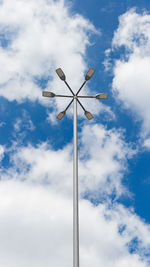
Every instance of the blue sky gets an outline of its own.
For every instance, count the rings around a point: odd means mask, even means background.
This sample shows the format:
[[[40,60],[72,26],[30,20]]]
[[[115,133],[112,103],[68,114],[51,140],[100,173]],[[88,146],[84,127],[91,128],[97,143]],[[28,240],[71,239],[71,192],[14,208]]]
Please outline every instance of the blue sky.
[[[68,90],[55,73],[55,69],[61,67],[65,72],[67,79],[73,90],[77,91],[84,79],[84,75],[91,66],[95,69],[95,74],[84,88],[82,93],[88,95],[103,92],[108,93],[110,98],[106,101],[88,100],[81,101],[84,105],[94,116],[93,121],[88,121],[79,106],[78,111],[79,160],[80,213],[80,258],[81,266],[106,266],[123,267],[127,266],[148,267],[150,262],[150,214],[149,210],[150,194],[150,109],[149,105],[150,91],[150,80],[149,76],[150,62],[150,2],[145,0],[141,1],[113,1],[107,0],[81,1],[11,0],[0,1],[0,153],[1,173],[0,189],[0,264],[5,267],[28,266],[70,266],[72,262],[72,135],[73,128],[72,123],[73,108],[71,107],[62,121],[57,121],[56,115],[67,106],[68,100],[62,99],[50,99],[42,98],[42,91],[46,90],[60,93],[69,94]]]

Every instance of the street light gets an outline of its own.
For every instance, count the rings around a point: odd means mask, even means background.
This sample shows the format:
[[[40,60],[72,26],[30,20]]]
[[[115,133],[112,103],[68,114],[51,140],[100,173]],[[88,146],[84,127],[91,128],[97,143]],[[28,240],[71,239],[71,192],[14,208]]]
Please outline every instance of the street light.
[[[84,113],[88,120],[94,119],[93,118],[93,116],[89,111],[85,111]]]
[[[56,72],[61,80],[65,81],[66,78],[64,73],[61,68],[57,68],[59,69],[56,69]]]
[[[108,99],[108,94],[97,94],[96,97],[96,99]]]
[[[95,71],[93,68],[90,68],[85,77],[86,82],[87,80],[88,82],[89,78],[90,80],[93,75]]]
[[[42,94],[43,97],[55,97],[56,96],[53,92],[43,91]]]
[[[64,73],[61,68],[57,68],[56,72],[59,77],[66,85],[70,91],[72,95],[57,95],[52,92],[45,91],[41,94],[45,97],[63,97],[72,98],[65,110],[61,112],[57,115],[57,119],[61,120],[64,116],[65,116],[66,112],[72,103],[74,103],[74,116],[73,125],[74,147],[73,168],[73,267],[79,267],[79,225],[78,204],[78,159],[77,138],[77,103],[81,106],[87,119],[89,120],[93,119],[93,115],[88,111],[86,110],[80,101],[79,98],[89,98],[102,99],[106,99],[108,98],[108,94],[98,94],[95,96],[80,96],[78,95],[81,90],[88,80],[92,77],[94,73],[94,69],[90,68],[85,76],[85,80],[79,89],[76,94],[74,93],[69,85],[66,80],[66,77]]]
[[[57,119],[61,120],[65,115],[66,113],[66,111],[64,111],[60,112],[57,116]]]

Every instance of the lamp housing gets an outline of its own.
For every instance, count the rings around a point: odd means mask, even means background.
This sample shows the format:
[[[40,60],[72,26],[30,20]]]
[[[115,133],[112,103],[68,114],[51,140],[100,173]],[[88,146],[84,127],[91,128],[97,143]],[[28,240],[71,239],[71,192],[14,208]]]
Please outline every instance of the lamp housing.
[[[56,72],[60,79],[64,81],[66,80],[66,77],[64,73],[61,68],[57,68],[59,69],[56,69]]]
[[[55,94],[53,92],[43,91],[42,94],[43,97],[55,97]]]
[[[57,116],[57,119],[61,120],[65,115],[66,113],[66,111],[64,111],[60,112]]]
[[[87,73],[85,77],[86,82],[87,81],[90,80],[93,75],[95,71],[93,68],[90,68]]]
[[[88,120],[90,120],[94,118],[92,114],[88,111],[84,110],[86,111],[84,113]]]
[[[103,94],[98,94],[96,95],[96,99],[108,99],[108,94],[106,93],[107,94],[101,93]]]

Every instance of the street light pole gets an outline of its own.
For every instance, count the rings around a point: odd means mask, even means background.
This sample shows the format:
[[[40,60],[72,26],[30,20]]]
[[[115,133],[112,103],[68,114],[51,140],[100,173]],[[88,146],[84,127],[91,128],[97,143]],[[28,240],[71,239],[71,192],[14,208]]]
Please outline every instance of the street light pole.
[[[78,148],[77,127],[77,103],[80,105],[84,112],[84,113],[88,120],[89,120],[93,119],[93,115],[88,111],[87,111],[81,103],[78,98],[89,98],[102,99],[106,99],[108,98],[108,94],[103,94],[105,93],[98,94],[95,96],[80,96],[78,95],[81,90],[88,80],[92,77],[94,73],[94,69],[90,68],[85,77],[85,80],[75,95],[71,88],[66,81],[66,77],[64,73],[60,67],[56,72],[61,80],[63,80],[70,91],[72,95],[57,95],[52,92],[45,91],[41,92],[44,97],[52,97],[50,98],[57,97],[63,97],[72,98],[72,99],[64,111],[60,112],[56,117],[60,120],[65,116],[66,112],[72,103],[74,102],[73,129],[73,146],[74,150],[73,165],[73,267],[79,267],[79,219],[78,202],[79,204],[78,197]]]
[[[75,96],[74,98],[74,116],[73,127],[74,145],[74,153],[73,172],[73,267],[79,267],[79,221],[78,202],[78,147],[77,126],[77,100]]]

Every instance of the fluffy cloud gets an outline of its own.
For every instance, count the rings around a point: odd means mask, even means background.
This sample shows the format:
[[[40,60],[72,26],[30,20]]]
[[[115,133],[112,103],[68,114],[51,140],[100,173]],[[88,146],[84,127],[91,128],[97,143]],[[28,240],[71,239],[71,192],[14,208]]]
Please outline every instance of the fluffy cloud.
[[[72,203],[71,199],[55,192],[49,187],[45,187],[38,185],[30,185],[25,182],[10,180],[0,182],[0,262],[1,266],[10,267],[21,266],[25,267],[30,266],[45,267],[52,266],[57,267],[61,265],[69,267],[72,263]],[[125,267],[130,265],[133,267],[148,267],[148,258],[144,255],[148,252],[149,242],[148,238],[150,233],[149,227],[143,222],[132,212],[119,205],[108,207],[105,203],[95,207],[88,200],[80,200],[80,262],[83,267],[88,266],[93,266],[98,267],[101,265],[110,267],[112,266],[117,267],[121,266]],[[138,244],[134,244],[132,240],[138,239]],[[131,248],[135,253],[130,253]],[[141,255],[140,251],[146,252]]]
[[[102,126],[96,124],[92,126],[84,126],[81,136],[80,148],[81,156],[80,170],[81,178],[81,185],[84,189],[84,191],[91,195],[92,198],[96,198],[102,194],[109,195],[113,193],[116,197],[120,196],[124,192],[126,192],[125,188],[122,187],[122,179],[128,168],[127,163],[128,158],[132,157],[135,152],[130,145],[125,143],[123,133],[121,130],[116,131],[115,129],[107,130]]]
[[[19,101],[25,98],[28,98],[33,100],[37,98],[41,99],[41,95],[40,88],[36,82],[41,79],[54,79],[54,72],[55,68],[60,66],[64,68],[70,77],[73,85],[78,85],[86,66],[84,58],[86,47],[89,43],[89,32],[96,32],[94,28],[90,22],[79,15],[72,15],[64,1],[51,1],[41,0],[35,1],[13,0],[11,1],[7,0],[0,3],[0,16],[1,44],[0,50],[1,70],[1,76],[0,81],[1,87],[0,94],[12,101],[15,99]]]
[[[46,267],[50,265],[55,266],[59,266],[62,261],[63,266],[71,264],[72,251],[71,246],[71,225],[72,227],[71,220],[72,216],[71,209],[71,203],[63,195],[63,199],[60,195],[55,194],[46,188],[43,188],[39,186],[28,186],[27,184],[14,181],[0,182],[1,199],[0,210],[0,217],[1,221],[0,228],[0,246],[1,250],[0,255],[0,262],[1,266],[10,267],[21,266],[25,267],[30,266]]]
[[[38,100],[41,104],[53,107],[53,113],[48,114],[51,122],[58,112],[58,105],[61,111],[68,103],[68,99],[60,99],[58,98],[51,100],[42,97],[41,92],[41,87],[47,90],[60,94],[70,94],[64,83],[60,81],[55,72],[56,68],[61,67],[67,75],[67,80],[75,92],[77,91],[84,80],[84,75],[88,68],[85,59],[86,53],[86,49],[90,44],[91,35],[96,34],[100,34],[89,21],[78,14],[72,14],[70,8],[63,0],[55,1],[38,0],[38,1],[13,0],[11,1],[7,0],[0,3],[0,30],[1,34],[0,43],[0,60],[1,64],[0,69],[1,74],[0,81],[0,95],[5,97],[10,101],[17,100],[19,103],[28,99],[33,101]],[[88,98],[85,102],[86,107],[90,104],[92,112],[97,113],[104,110],[112,116],[111,111],[106,107],[96,101],[89,101]],[[88,94],[90,90],[86,85],[82,93]],[[79,110],[80,115],[84,112]]]
[[[115,60],[114,69],[113,89],[115,93],[117,93],[118,98],[122,101],[124,106],[132,110],[136,120],[142,120],[142,131],[141,135],[146,139],[150,134],[150,110],[149,106],[150,92],[150,77],[149,73],[150,65],[150,15],[146,13],[138,14],[135,9],[131,9],[119,18],[119,24],[118,28],[115,33],[112,44],[112,51],[122,51],[120,59]]]
[[[22,117],[20,116],[21,117],[16,118],[15,122],[14,123],[14,128],[13,135],[17,141],[18,142],[22,141],[26,135],[27,131],[32,131],[36,128],[35,127],[30,117],[29,113],[25,110],[23,110],[21,115],[22,115]]]
[[[128,166],[127,164],[128,158],[132,157],[135,152],[130,146],[125,143],[122,131],[110,130],[106,130],[103,126],[94,124],[89,126],[84,126],[79,139],[80,146],[79,161],[80,190],[82,195],[88,194],[88,196],[97,199],[101,196],[102,197],[113,194],[117,197],[124,193],[128,194],[126,190],[122,185],[122,181],[125,172],[127,174]],[[62,149],[55,151],[48,144],[44,143],[36,147],[36,148],[30,145],[26,147],[20,147],[12,154],[11,159],[12,167],[7,172],[7,176],[12,176],[20,180],[26,180],[32,183],[49,184],[58,192],[63,192],[68,195],[72,195],[72,146],[70,143]],[[59,178],[61,173],[61,179]]]
[[[29,145],[25,147],[14,147],[9,151],[10,161],[10,167],[1,169],[0,193],[0,264],[5,267],[26,266],[46,267],[50,265],[56,267],[61,265],[69,267],[72,263],[72,146],[70,143],[62,149],[55,151],[49,144],[45,143],[35,147]],[[125,266],[148,267],[149,240],[150,228],[141,219],[136,216],[134,212],[123,207],[115,202],[111,203],[111,198],[106,197],[115,191],[117,197],[127,190],[122,185],[123,173],[127,172],[127,159],[132,156],[134,152],[130,146],[125,144],[123,137],[123,133],[115,130],[106,130],[102,125],[91,125],[89,131],[89,126],[84,126],[79,138],[80,148],[79,174],[80,190],[80,261],[82,266],[104,266],[113,267]],[[105,198],[105,201],[95,207],[90,201],[84,199],[85,194],[90,198],[96,196]]]
[[[4,148],[1,144],[0,146],[0,161],[3,159],[4,155]]]

